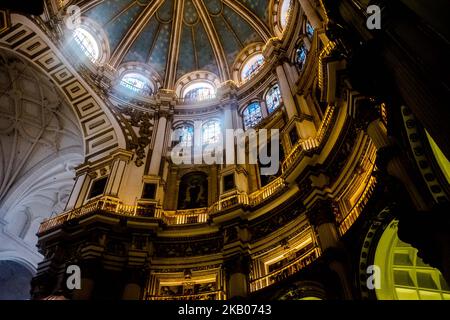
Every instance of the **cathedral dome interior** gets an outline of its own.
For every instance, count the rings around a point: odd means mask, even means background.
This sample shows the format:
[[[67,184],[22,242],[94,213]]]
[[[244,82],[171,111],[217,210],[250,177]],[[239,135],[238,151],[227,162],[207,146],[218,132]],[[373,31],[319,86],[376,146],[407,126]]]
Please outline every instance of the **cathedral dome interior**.
[[[450,182],[449,72],[450,41],[445,14],[448,4],[438,0],[433,8],[424,0],[51,0],[33,0],[28,8],[0,7],[0,300],[254,300],[450,300],[450,220],[449,216]]]

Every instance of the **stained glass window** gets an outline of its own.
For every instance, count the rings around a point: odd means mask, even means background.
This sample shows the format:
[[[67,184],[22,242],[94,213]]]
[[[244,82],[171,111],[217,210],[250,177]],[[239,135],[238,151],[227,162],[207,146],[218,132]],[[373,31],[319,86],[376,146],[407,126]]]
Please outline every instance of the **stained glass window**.
[[[175,130],[176,140],[177,138],[178,143],[185,147],[189,147],[193,145],[193,142],[194,130],[193,126],[186,124],[185,124],[178,126]]]
[[[309,39],[312,39],[314,33],[314,29],[309,22],[307,22],[306,27],[306,33]]]
[[[203,125],[202,130],[202,141],[204,145],[207,144],[214,144],[219,142],[220,138],[221,130],[219,121],[214,120],[213,121],[209,121]]]
[[[209,83],[205,82],[199,82],[189,85],[184,91],[184,99],[187,101],[203,101],[215,98],[215,90],[213,86]]]
[[[85,55],[93,62],[97,61],[99,59],[100,55],[99,47],[96,41],[92,35],[86,30],[82,28],[76,28],[73,35],[74,39],[77,43]]]
[[[307,56],[308,52],[304,44],[303,44],[297,49],[296,53],[296,57],[295,61],[297,66],[301,69],[302,69],[306,61]]]
[[[281,95],[281,94],[278,83],[269,90],[266,96],[266,102],[267,108],[269,113],[273,113],[280,105],[282,100]]]
[[[241,77],[242,81],[245,81],[251,78],[259,69],[263,64],[264,62],[264,58],[262,54],[257,54],[253,56],[246,62],[246,63],[242,71]]]
[[[262,119],[262,115],[260,105],[258,102],[253,102],[244,110],[243,114],[244,122],[244,126],[246,130],[253,127],[258,124],[261,120]]]
[[[150,83],[148,79],[147,79],[143,76],[139,74],[134,73],[130,73],[125,75],[122,79],[120,84],[124,87],[130,90],[139,94],[151,95],[153,91],[150,85]]]

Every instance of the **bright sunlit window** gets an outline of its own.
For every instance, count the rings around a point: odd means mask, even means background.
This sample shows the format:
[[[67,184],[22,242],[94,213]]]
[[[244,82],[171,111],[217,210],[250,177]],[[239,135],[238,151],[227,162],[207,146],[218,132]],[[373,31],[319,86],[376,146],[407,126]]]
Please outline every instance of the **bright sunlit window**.
[[[257,102],[253,102],[244,110],[243,114],[244,126],[246,130],[255,126],[261,121],[262,117],[261,108],[259,103]]]
[[[256,54],[253,56],[247,61],[242,70],[241,77],[242,81],[245,81],[249,79],[254,75],[256,74],[256,73],[263,64],[264,62],[264,58],[262,54]]]
[[[282,29],[286,29],[285,28],[287,25],[289,17],[289,13],[291,5],[291,0],[284,0],[282,1],[280,17],[280,22]]]
[[[221,132],[220,123],[216,120],[211,120],[213,121],[209,121],[203,125],[202,130],[202,141],[204,145],[210,144],[214,144],[219,142],[219,140]]]
[[[196,82],[186,87],[184,91],[184,99],[188,101],[203,101],[215,98],[215,89],[212,84],[211,84],[207,82]]]
[[[153,91],[150,84],[149,80],[145,77],[140,74],[134,73],[129,73],[122,77],[120,84],[124,87],[136,93],[143,95],[151,95]]]
[[[100,52],[99,47],[96,40],[95,39],[88,31],[82,28],[76,28],[73,35],[74,39],[77,43],[83,52],[92,62],[96,62],[99,58],[100,56]]]
[[[175,132],[178,143],[179,144],[184,147],[191,147],[193,144],[194,129],[192,125],[187,124],[183,124],[175,128]]]
[[[273,113],[280,105],[282,100],[281,98],[281,94],[280,89],[278,84],[276,84],[269,90],[266,96],[266,102],[267,108],[269,113]]]

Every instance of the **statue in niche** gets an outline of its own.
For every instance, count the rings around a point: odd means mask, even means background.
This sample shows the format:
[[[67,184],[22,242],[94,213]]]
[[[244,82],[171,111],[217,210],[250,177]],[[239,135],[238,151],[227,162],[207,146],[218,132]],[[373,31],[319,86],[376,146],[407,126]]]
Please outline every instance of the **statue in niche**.
[[[179,191],[178,208],[180,210],[199,208],[206,207],[208,202],[208,187],[207,176],[203,173],[197,172],[185,175],[181,180]]]

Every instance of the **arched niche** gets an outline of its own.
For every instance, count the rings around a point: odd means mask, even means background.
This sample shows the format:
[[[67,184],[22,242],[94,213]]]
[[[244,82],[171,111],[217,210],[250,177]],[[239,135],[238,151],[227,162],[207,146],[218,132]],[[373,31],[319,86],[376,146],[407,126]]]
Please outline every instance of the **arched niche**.
[[[184,175],[181,179],[179,187],[178,198],[178,209],[182,210],[199,208],[208,207],[208,178],[206,174],[202,172],[196,171]]]

